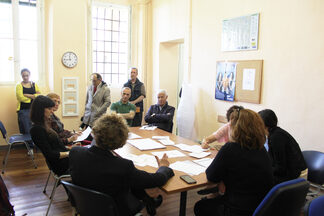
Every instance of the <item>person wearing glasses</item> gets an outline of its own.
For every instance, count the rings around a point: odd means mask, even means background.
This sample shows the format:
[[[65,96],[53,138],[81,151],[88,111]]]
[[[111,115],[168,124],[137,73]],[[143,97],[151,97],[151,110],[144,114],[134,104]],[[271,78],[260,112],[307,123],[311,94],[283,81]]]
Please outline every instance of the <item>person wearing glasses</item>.
[[[88,88],[87,92],[85,110],[82,120],[84,126],[88,126],[92,127],[94,123],[95,120],[97,119],[106,112],[111,103],[110,92],[110,90],[106,83],[102,80],[102,76],[98,73],[93,73],[91,76],[92,85]]]
[[[79,135],[81,135],[81,133],[75,133],[68,130],[64,129],[64,125],[59,118],[54,113],[55,112],[57,111],[61,102],[60,97],[58,94],[54,93],[50,93],[46,95],[55,103],[55,106],[53,107],[53,114],[51,116],[49,122],[50,120],[50,125],[53,130],[57,133],[59,137],[62,141],[64,145],[68,145],[73,143],[72,142],[76,140]]]
[[[224,195],[200,200],[195,204],[194,211],[195,215],[200,216],[210,215],[217,216],[229,215],[232,216],[251,216],[256,208],[260,203],[268,192],[273,186],[274,181],[272,171],[270,159],[264,147],[266,136],[265,128],[261,117],[255,112],[248,109],[235,109],[230,116],[230,129],[231,131],[229,141],[220,150],[210,165],[206,170],[206,176],[208,181],[216,183],[223,182],[224,186]]]

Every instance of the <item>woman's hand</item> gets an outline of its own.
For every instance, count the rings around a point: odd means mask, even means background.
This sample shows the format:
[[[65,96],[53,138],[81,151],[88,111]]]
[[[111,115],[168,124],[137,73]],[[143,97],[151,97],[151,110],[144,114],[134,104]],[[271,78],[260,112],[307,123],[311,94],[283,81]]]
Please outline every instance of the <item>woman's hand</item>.
[[[168,167],[170,163],[168,160],[168,158],[167,154],[164,154],[162,158],[160,160],[156,155],[155,157],[157,161],[159,167],[164,166]]]
[[[75,142],[73,141],[77,140],[78,136],[79,136],[82,134],[78,132],[78,133],[73,134],[72,136],[68,138],[68,142],[70,143],[71,142]]]
[[[22,94],[26,97],[27,97],[31,99],[35,99],[35,95],[31,94]]]
[[[208,143],[205,138],[204,140],[203,138],[201,146],[203,149],[208,149],[209,147]]]

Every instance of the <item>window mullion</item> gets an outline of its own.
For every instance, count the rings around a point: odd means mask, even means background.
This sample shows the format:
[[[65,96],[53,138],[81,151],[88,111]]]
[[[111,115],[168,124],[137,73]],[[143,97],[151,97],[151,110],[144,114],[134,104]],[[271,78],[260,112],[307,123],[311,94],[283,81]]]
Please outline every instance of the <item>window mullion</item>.
[[[12,13],[13,31],[13,45],[14,49],[13,54],[14,52],[14,74],[15,82],[17,82],[21,80],[20,73],[19,74],[20,68],[20,51],[19,24],[19,0],[13,0],[12,3]]]

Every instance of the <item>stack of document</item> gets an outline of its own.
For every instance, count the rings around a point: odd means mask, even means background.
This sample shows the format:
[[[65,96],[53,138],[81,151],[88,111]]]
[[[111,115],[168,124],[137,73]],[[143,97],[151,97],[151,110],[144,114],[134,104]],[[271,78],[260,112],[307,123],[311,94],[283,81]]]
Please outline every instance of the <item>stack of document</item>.
[[[142,137],[134,133],[130,132],[128,134],[128,139],[135,139],[142,138]]]
[[[197,152],[193,152],[189,154],[191,156],[197,158],[203,158],[211,154],[210,152],[201,152],[195,153]]]
[[[187,161],[178,161],[174,163],[170,164],[170,168],[174,169],[175,170],[181,171],[190,175],[198,175],[203,172],[205,172],[206,168],[193,162],[189,160],[185,160]]]
[[[145,154],[139,155],[132,154],[125,151],[121,148],[119,149],[114,150],[120,157],[133,161],[134,164],[138,166],[151,166],[157,168],[158,166],[157,162],[154,156]]]
[[[176,144],[178,145],[174,145],[184,151],[192,152],[194,153],[198,153],[208,150],[206,149],[200,148],[202,147],[198,145],[194,145],[180,144]]]
[[[78,139],[73,142],[80,142],[86,139],[90,134],[92,130],[90,127],[87,127],[86,130],[83,131],[81,135],[76,138]]]
[[[213,159],[211,158],[206,158],[202,159],[192,161],[204,167],[208,168],[211,163],[212,163]]]
[[[166,148],[165,146],[151,139],[147,138],[145,139],[128,140],[127,141],[127,142],[140,150],[148,150],[157,149]]]
[[[169,136],[152,136],[152,139],[155,139],[159,141],[164,145],[173,145],[175,144],[171,139],[170,141]]]

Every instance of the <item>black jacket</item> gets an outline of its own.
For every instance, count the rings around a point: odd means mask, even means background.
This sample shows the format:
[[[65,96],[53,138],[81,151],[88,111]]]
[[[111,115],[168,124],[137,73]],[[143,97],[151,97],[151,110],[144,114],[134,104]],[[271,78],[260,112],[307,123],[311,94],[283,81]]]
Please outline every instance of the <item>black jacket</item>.
[[[268,153],[272,160],[273,173],[275,178],[275,183],[281,183],[281,182],[297,178],[300,175],[301,171],[307,168],[306,164],[299,146],[295,139],[286,131],[279,127],[275,127],[270,129],[269,130],[269,135],[268,139],[269,151]]]
[[[167,131],[171,133],[172,131],[173,123],[173,119],[175,108],[171,106],[169,106],[167,102],[166,103],[160,111],[160,109],[158,104],[152,105],[149,109],[144,118],[147,123],[156,126],[161,129]],[[151,115],[154,113],[154,116]]]
[[[142,85],[144,85],[143,83],[139,81],[140,80],[136,78],[135,84],[134,88],[132,88],[132,84],[131,80],[127,80],[129,81],[124,84],[124,87],[129,87],[131,90],[131,96],[129,100],[132,101],[136,100],[136,99],[142,95],[141,93],[141,89]],[[143,112],[143,100],[135,104],[136,107],[140,107],[140,112]]]
[[[146,188],[151,188],[163,186],[174,174],[171,168],[165,167],[161,167],[154,173],[150,173],[136,169],[132,161],[115,156],[109,151],[104,150],[93,145],[91,148],[77,147],[72,148],[69,155],[70,159],[70,169],[73,183],[77,185],[91,189],[108,194],[113,197],[117,205],[119,211],[119,215],[132,215],[141,209],[139,200],[135,200],[140,209],[129,206],[134,206],[134,198],[131,204],[129,199],[132,195],[129,191],[138,190],[143,190]]]

